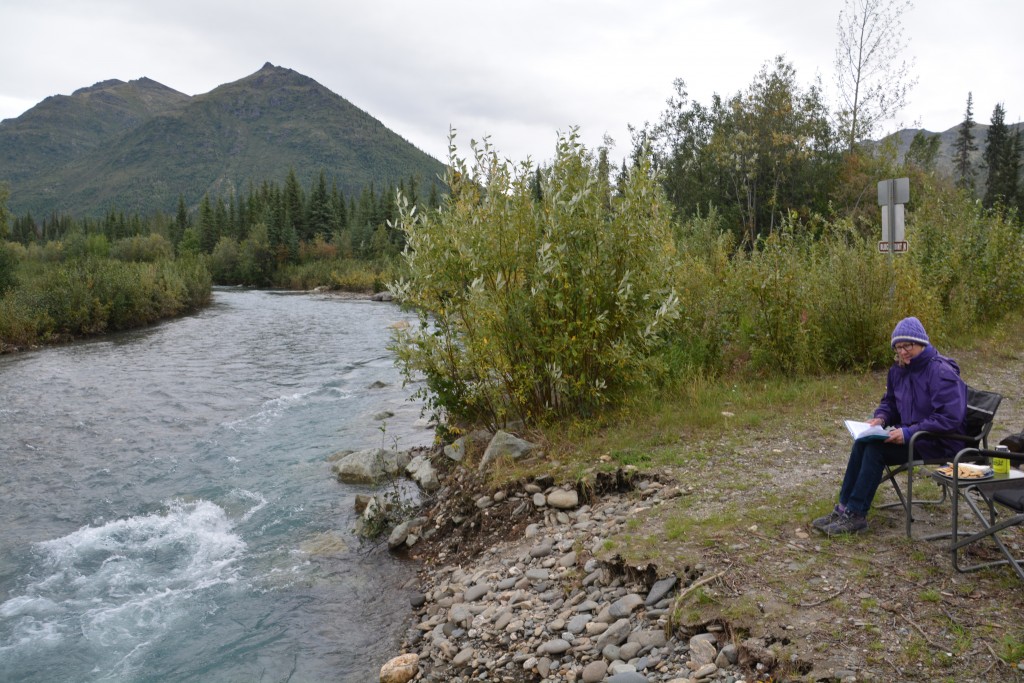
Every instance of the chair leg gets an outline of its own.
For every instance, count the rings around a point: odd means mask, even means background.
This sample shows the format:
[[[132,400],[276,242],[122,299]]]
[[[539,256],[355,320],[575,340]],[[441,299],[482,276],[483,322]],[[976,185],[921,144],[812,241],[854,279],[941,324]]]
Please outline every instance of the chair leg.
[[[881,483],[888,481],[892,484],[893,489],[898,498],[898,502],[876,505],[876,509],[886,509],[898,506],[903,509],[906,516],[906,532],[908,537],[912,537],[912,524],[914,520],[912,512],[914,505],[933,505],[945,503],[948,496],[944,486],[942,488],[940,500],[913,500],[913,476],[916,465],[912,467],[901,467],[894,469],[887,467]],[[905,494],[897,479],[903,471],[907,471],[907,491]]]
[[[913,497],[912,493],[913,481],[913,474],[914,468],[911,466],[907,468],[907,500],[908,502],[906,508],[906,534],[908,538],[912,538],[912,530],[913,516],[912,512],[913,506]]]
[[[1024,519],[1024,515],[1017,515],[1003,520],[965,538],[952,539],[950,550],[954,567],[958,572],[965,573],[998,566],[1009,565],[1020,578],[1024,581],[1024,560],[1015,558],[1013,554],[1002,541],[998,534],[1006,528],[1020,524]],[[990,538],[996,545],[1006,559],[992,561],[966,566],[960,565],[958,552],[960,549],[985,538]],[[977,518],[982,518],[982,513],[976,507],[974,511]]]

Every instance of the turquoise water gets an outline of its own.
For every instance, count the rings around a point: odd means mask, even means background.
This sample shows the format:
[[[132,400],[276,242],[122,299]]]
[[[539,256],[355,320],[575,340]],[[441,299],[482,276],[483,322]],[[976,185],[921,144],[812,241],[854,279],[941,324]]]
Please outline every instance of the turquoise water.
[[[352,533],[354,495],[365,490],[341,485],[331,477],[325,458],[335,451],[385,445],[403,448],[430,442],[431,433],[416,423],[420,415],[385,348],[392,324],[409,317],[393,305],[270,292],[217,290],[211,308],[137,333],[0,358],[0,681],[292,681],[369,681],[393,654],[408,613],[408,595],[400,588],[414,570],[377,547],[362,547]],[[395,414],[382,423],[374,418],[384,410]]]

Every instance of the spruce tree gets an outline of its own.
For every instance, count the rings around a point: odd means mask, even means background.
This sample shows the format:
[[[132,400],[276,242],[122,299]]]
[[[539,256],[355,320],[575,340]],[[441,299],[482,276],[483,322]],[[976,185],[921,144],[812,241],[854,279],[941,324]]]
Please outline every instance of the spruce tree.
[[[1019,158],[1013,158],[1019,154],[1019,149],[1005,122],[1005,109],[1000,102],[995,107],[992,114],[984,156],[987,173],[986,191],[982,201],[985,206],[991,208],[997,204],[1012,205],[1016,204],[1017,186],[1017,175],[1019,168]]]
[[[1011,206],[1017,205],[1018,211],[1024,210],[1024,188],[1022,188],[1020,180],[1021,166],[1021,157],[1024,152],[1024,140],[1022,140],[1021,127],[1018,121],[1013,137],[1013,141],[1011,155],[1007,169],[1013,184],[1013,196],[1007,199],[1008,205]]]
[[[292,233],[300,240],[308,240],[313,236],[307,231],[305,200],[304,194],[296,176],[295,169],[291,168],[286,178],[284,189],[284,199],[287,219],[288,223],[285,227],[285,234]]]
[[[959,126],[957,137],[954,143],[953,163],[957,186],[973,192],[975,187],[974,177],[975,173],[971,158],[972,153],[978,149],[974,141],[973,129],[975,125],[972,112],[973,104],[972,92],[969,92],[964,120]]]
[[[188,212],[183,195],[179,195],[176,217],[174,222],[171,227],[171,238],[172,244],[176,247],[183,237],[185,230],[189,227],[190,223]]]
[[[327,187],[325,172],[321,169],[317,183],[312,189],[309,202],[308,231],[313,237],[319,236],[326,239],[336,230],[337,224]]]
[[[200,249],[204,253],[212,253],[213,249],[220,238],[220,234],[216,211],[212,204],[209,194],[205,194],[200,202],[199,213],[199,223],[198,228]]]

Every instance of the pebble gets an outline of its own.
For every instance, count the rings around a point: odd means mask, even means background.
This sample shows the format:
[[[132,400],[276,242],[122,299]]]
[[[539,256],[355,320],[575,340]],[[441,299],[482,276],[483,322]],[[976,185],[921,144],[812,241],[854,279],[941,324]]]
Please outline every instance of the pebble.
[[[671,486],[648,486],[637,500],[637,492],[607,494],[580,507],[575,489],[555,488],[553,479],[540,477],[516,490],[510,489],[501,495],[478,495],[473,498],[484,516],[494,509],[511,511],[516,501],[533,502],[532,519],[515,538],[502,539],[461,566],[433,566],[421,571],[410,602],[415,615],[402,649],[418,656],[418,681],[459,683],[540,680],[550,683],[667,683],[671,682],[732,683],[748,680],[750,671],[737,668],[743,658],[766,679],[776,662],[748,662],[752,652],[768,651],[766,644],[759,641],[746,647],[730,642],[714,624],[699,634],[666,633],[673,596],[704,576],[701,564],[684,576],[661,577],[649,585],[632,582],[591,555],[642,509],[681,494]]]

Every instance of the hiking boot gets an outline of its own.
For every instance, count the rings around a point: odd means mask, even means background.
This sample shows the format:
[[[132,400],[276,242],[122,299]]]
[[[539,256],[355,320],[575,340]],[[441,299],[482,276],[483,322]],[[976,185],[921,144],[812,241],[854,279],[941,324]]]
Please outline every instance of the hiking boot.
[[[811,523],[812,527],[821,530],[838,520],[843,515],[838,503],[829,514],[815,519]]]
[[[840,515],[839,519],[825,527],[821,530],[828,536],[859,533],[867,528],[868,524],[864,515],[859,515],[846,511]]]

